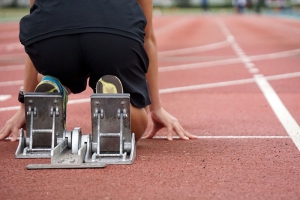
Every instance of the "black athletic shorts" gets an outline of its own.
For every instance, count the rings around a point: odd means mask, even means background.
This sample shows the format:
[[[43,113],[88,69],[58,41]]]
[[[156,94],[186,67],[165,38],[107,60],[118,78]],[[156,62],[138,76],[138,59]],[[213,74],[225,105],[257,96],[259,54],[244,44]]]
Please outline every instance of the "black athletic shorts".
[[[147,83],[145,75],[148,69],[149,60],[146,52],[142,44],[132,39],[118,35],[103,33],[85,33],[81,34],[76,34],[52,37],[32,44],[25,47],[27,53],[31,59],[35,67],[40,74],[53,76],[59,79],[61,83],[70,89],[74,93],[80,93],[86,89],[87,81],[89,78],[89,86],[95,91],[95,87],[98,80],[105,75],[115,75],[120,79],[123,85],[124,93],[130,93],[131,102],[134,106],[142,108],[150,104],[150,100]]]

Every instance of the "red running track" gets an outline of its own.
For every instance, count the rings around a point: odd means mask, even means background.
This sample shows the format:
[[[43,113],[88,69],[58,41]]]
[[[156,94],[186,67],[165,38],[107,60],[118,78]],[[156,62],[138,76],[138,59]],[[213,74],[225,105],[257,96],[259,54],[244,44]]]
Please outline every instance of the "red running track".
[[[132,199],[300,199],[300,193],[300,152],[300,39],[300,21],[265,16],[247,15],[178,15],[174,16],[154,16],[154,23],[158,44],[160,89],[163,105],[172,114],[177,117],[187,131],[200,137],[196,140],[184,141],[180,140],[166,141],[166,131],[162,130],[154,140],[143,139],[137,143],[137,158],[133,165],[106,166],[104,169],[56,170],[27,171],[25,165],[35,163],[50,163],[48,159],[13,159],[17,144],[6,141],[0,142],[0,199]],[[18,22],[0,24],[0,128],[18,110],[17,93],[22,84],[25,54],[18,40]],[[92,91],[88,89],[84,93],[70,96],[67,127],[70,131],[76,126],[80,126],[85,134],[91,132],[89,97]]]

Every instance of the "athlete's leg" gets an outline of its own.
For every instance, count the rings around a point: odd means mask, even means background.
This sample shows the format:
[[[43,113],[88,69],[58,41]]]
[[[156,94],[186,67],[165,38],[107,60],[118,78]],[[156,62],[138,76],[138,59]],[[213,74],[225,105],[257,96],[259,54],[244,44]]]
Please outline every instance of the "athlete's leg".
[[[131,115],[131,129],[134,134],[135,132],[135,138],[137,142],[143,135],[147,127],[148,123],[148,118],[147,113],[145,108],[138,108],[134,106],[131,105],[131,111],[130,109]]]
[[[130,112],[131,126],[131,130],[135,135],[135,137],[136,141],[140,139],[145,131],[147,127],[148,121],[147,113],[145,109],[146,108],[139,108],[130,104]],[[112,93],[112,94],[123,93],[123,87],[122,83],[118,77],[111,75],[105,75],[99,79],[96,85],[96,93],[101,93],[105,94]]]
[[[89,62],[85,64],[91,69],[89,84],[95,91],[95,86],[100,78],[106,75],[113,75],[119,78],[123,86],[123,93],[130,93],[131,111],[131,129],[135,134],[137,140],[141,138],[147,128],[148,118],[145,108],[151,103],[150,100],[147,83],[145,75],[148,67],[148,57],[142,44],[132,39],[116,35],[91,33],[89,34],[82,34],[80,37],[80,44],[82,44],[82,51],[83,57]]]
[[[83,63],[82,57],[80,51],[80,46],[78,43],[77,35],[66,35],[64,36],[59,36],[50,38],[37,42],[25,47],[27,53],[31,59],[35,67],[39,73],[38,79],[41,80],[43,76],[47,75],[52,76],[56,78],[67,88],[69,88],[68,93],[80,93],[86,89],[87,80],[89,76],[89,70]]]

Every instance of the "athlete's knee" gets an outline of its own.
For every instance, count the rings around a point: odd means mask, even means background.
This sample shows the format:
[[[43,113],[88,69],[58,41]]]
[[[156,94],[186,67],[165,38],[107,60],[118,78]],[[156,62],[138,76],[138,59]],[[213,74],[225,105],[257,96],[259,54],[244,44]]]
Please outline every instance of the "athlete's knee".
[[[134,106],[131,105],[130,116],[131,114],[131,130],[134,134],[135,132],[135,137],[136,141],[140,139],[144,133],[147,127],[148,123],[148,118],[147,113],[145,109],[146,108],[138,108]]]

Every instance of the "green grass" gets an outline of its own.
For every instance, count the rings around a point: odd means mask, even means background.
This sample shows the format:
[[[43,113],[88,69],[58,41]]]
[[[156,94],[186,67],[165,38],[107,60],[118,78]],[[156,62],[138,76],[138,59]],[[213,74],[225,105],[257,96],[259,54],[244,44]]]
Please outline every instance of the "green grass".
[[[7,8],[4,7],[0,8],[0,22],[13,21],[18,21],[24,16],[28,14],[29,14],[29,8]]]

